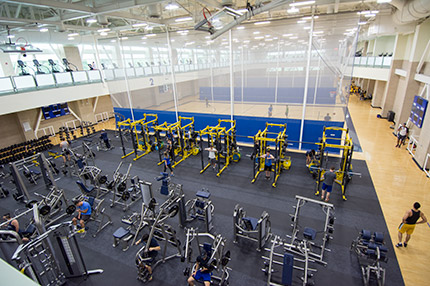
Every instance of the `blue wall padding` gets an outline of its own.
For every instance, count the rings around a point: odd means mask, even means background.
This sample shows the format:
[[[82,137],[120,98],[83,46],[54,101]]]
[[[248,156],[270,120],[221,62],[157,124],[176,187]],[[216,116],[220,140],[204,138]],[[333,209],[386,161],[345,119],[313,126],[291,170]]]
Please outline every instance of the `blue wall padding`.
[[[275,102],[275,87],[247,87],[243,89],[243,102],[254,102],[271,103]],[[302,104],[304,96],[304,87],[278,87],[277,103],[283,103]],[[318,87],[315,102],[317,104],[327,104],[334,105],[336,101],[336,88],[330,87]],[[218,101],[230,101],[230,87],[213,87],[213,100]],[[206,100],[204,99],[212,100],[211,87],[200,87],[200,100]],[[315,88],[308,88],[307,101],[308,105],[314,103],[315,92]],[[234,101],[242,101],[242,89],[239,87],[234,87]]]
[[[236,121],[237,137],[237,141],[244,143],[253,143],[253,140],[247,136],[254,136],[259,130],[263,130],[266,126],[266,122],[278,124],[287,124],[287,132],[289,143],[288,148],[299,149],[300,130],[301,120],[297,119],[270,118],[266,117],[238,116],[233,116]],[[335,121],[326,121],[304,120],[304,131],[302,141],[311,143],[303,143],[302,150],[318,149],[318,146],[312,143],[320,142],[324,126],[328,126],[343,127],[344,123]],[[214,126],[218,124],[218,119],[230,119],[230,115],[193,113],[185,112],[179,112],[179,116],[190,117],[194,117],[196,131],[204,129],[207,126]],[[160,125],[165,122],[172,123],[176,122],[176,116],[174,111],[164,111],[144,109],[134,109],[134,115],[136,120],[143,118],[143,113],[154,113],[158,114],[158,121]],[[130,109],[124,108],[116,108],[115,106],[114,111],[123,115],[127,118],[131,118],[131,113]],[[329,150],[329,152],[338,152],[338,150]],[[340,138],[340,131],[335,134]],[[272,131],[279,132],[276,128]]]
[[[290,286],[292,285],[293,271],[294,261],[294,257],[292,254],[288,253],[284,253],[283,262],[282,275],[282,279],[281,284],[283,285]]]

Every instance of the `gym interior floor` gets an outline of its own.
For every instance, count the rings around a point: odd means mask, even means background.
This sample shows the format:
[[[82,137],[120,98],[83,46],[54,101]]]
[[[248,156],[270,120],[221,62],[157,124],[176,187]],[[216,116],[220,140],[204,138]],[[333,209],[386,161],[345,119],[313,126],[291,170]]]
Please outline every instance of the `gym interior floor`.
[[[291,233],[291,222],[289,214],[294,212],[293,206],[296,204],[295,195],[318,199],[314,194],[314,181],[305,165],[305,157],[303,153],[289,153],[293,160],[291,169],[282,173],[278,181],[277,188],[272,188],[270,182],[264,180],[264,174],[252,185],[252,161],[245,155],[252,153],[249,148],[243,147],[241,162],[232,164],[218,179],[213,170],[209,168],[204,174],[199,174],[201,167],[200,156],[191,157],[181,163],[174,169],[175,175],[171,181],[182,184],[187,200],[195,197],[195,192],[205,187],[212,193],[211,198],[215,208],[213,233],[218,233],[227,239],[227,248],[232,252],[232,259],[228,266],[233,269],[230,273],[230,285],[265,285],[266,277],[262,271],[263,263],[261,256],[268,252],[257,252],[255,243],[241,239],[238,244],[233,244],[233,221],[232,217],[234,206],[238,203],[246,209],[248,216],[259,217],[265,209],[269,214],[272,226],[272,232],[283,237]],[[387,268],[386,285],[404,285],[403,280],[390,237],[366,162],[362,160],[353,160],[354,171],[363,175],[353,178],[347,189],[347,201],[342,201],[339,185],[335,187],[330,200],[335,206],[336,222],[332,240],[328,244],[329,251],[325,255],[328,266],[311,265],[319,270],[314,276],[315,285],[362,285],[362,279],[357,257],[349,251],[352,240],[356,238],[360,230],[364,228],[374,231],[379,231],[385,233],[385,242],[388,248],[388,263],[382,265]],[[113,224],[100,232],[96,238],[88,234],[83,238],[78,238],[88,269],[103,268],[105,273],[91,276],[87,279],[77,278],[69,280],[69,285],[139,285],[135,263],[135,255],[140,246],[132,246],[127,252],[123,252],[120,247],[112,248],[113,232],[122,225],[121,219],[125,214],[120,206],[111,208],[109,206],[112,195],[108,194],[104,205],[107,214],[111,215]],[[161,184],[154,179],[162,170],[162,166],[157,166],[158,154],[154,152],[134,162],[131,171],[131,176],[137,175],[141,179],[153,183],[153,190],[158,202],[162,202],[166,198],[157,191]],[[186,278],[182,274],[187,264],[176,258],[156,267],[151,285],[186,285]],[[110,179],[122,156],[119,139],[115,138],[113,130],[108,133],[116,148],[107,152],[96,152],[96,164]],[[308,203],[302,209],[300,227],[313,226],[319,231],[323,228],[322,209]],[[68,200],[80,193],[74,177],[60,175],[61,179],[57,181],[58,186],[64,189]],[[22,203],[18,203],[10,196],[2,200],[0,209],[2,213],[24,207]],[[178,227],[178,220],[176,216],[168,222],[177,230],[180,240],[184,242],[184,231]],[[300,277],[303,273],[294,271],[294,285],[301,285]],[[328,165],[338,165],[339,158],[330,157]],[[39,193],[47,193],[41,180],[37,187]],[[127,213],[140,210],[140,204],[136,202]],[[187,226],[203,227],[197,220]],[[96,230],[89,222],[89,234]],[[167,253],[173,253],[176,248],[170,247]],[[132,155],[123,162],[132,162]],[[80,138],[72,146],[79,146]],[[61,165],[61,158],[57,158],[57,165]],[[278,271],[275,276],[280,275]]]

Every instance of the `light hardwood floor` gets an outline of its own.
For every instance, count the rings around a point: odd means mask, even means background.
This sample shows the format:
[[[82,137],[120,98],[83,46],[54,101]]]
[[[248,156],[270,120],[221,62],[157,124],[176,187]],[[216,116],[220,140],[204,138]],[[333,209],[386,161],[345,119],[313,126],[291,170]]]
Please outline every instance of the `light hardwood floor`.
[[[393,243],[397,244],[397,229],[405,212],[412,207],[413,203],[417,201],[422,205],[421,210],[425,213],[427,218],[430,219],[430,180],[423,171],[418,168],[404,145],[401,149],[395,148],[396,140],[390,128],[391,123],[384,119],[377,119],[377,115],[382,110],[370,108],[370,101],[361,101],[354,95],[350,97],[349,109],[363,152],[363,157],[366,161],[372,178]],[[428,271],[428,263],[430,263],[430,227],[426,224],[417,225],[407,248],[396,248],[395,250],[406,286],[423,286],[430,285],[430,271]]]

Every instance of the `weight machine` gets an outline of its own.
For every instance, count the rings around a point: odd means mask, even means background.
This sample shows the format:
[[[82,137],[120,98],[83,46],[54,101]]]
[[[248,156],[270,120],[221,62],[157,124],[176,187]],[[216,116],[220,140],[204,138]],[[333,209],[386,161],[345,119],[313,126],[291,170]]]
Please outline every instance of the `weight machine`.
[[[307,251],[307,255],[317,262],[325,265],[326,263],[323,259],[326,251],[330,251],[326,245],[330,239],[332,239],[331,235],[334,231],[334,223],[335,219],[334,214],[334,208],[333,204],[304,197],[296,195],[296,199],[297,201],[296,206],[293,207],[295,210],[294,214],[290,214],[292,222],[292,236],[287,235],[291,240],[291,246],[289,250],[293,253],[297,251],[296,245],[302,241],[306,240],[309,247]],[[299,224],[300,218],[300,210],[307,202],[321,208],[321,209],[324,214],[324,225],[322,231],[318,231],[311,227],[303,227]],[[313,241],[317,238],[321,238],[321,245]],[[317,220],[308,221],[305,222],[318,224]],[[298,237],[301,230],[302,230],[302,240]]]
[[[51,73],[58,73],[61,71],[56,67],[57,65],[52,59],[48,59],[48,62],[51,67]]]
[[[184,271],[184,276],[189,276],[194,272],[196,265],[197,257],[202,255],[203,251],[208,255],[209,259],[207,265],[213,269],[211,275],[211,285],[215,285],[224,286],[228,285],[229,273],[232,269],[226,266],[228,265],[231,256],[230,251],[225,251],[226,239],[219,234],[217,235],[213,235],[209,233],[199,233],[197,228],[186,229],[186,242],[184,248],[184,256],[181,260],[188,263],[188,265]],[[195,249],[198,249],[197,253],[193,253]],[[193,248],[193,244],[196,246]]]
[[[196,192],[196,198],[187,201],[185,205],[186,213],[187,217],[186,222],[190,222],[196,219],[204,221],[205,232],[209,233],[213,228],[213,220],[214,206],[210,199],[210,193],[207,189],[203,189]]]
[[[77,200],[81,201],[85,201],[89,203],[91,207],[91,213],[89,221],[94,221],[95,224],[97,224],[97,228],[95,232],[92,236],[95,238],[99,232],[109,225],[112,224],[112,220],[110,216],[105,213],[105,208],[102,207],[103,203],[104,203],[104,199],[96,199],[98,198],[83,195],[79,195],[79,196],[74,198],[73,201]],[[66,215],[72,215],[76,210],[76,206],[72,204],[66,210]]]
[[[71,222],[66,222],[51,227],[45,232],[26,244],[19,245],[12,258],[17,264],[19,270],[41,285],[61,285],[65,284],[67,278],[71,278],[84,276],[88,277],[89,275],[102,273],[103,269],[89,270],[87,269],[74,233],[71,230]]]
[[[205,134],[207,137],[207,144],[208,148],[213,146],[216,150],[215,157],[216,159],[218,170],[217,176],[219,177],[226,168],[230,165],[231,161],[236,162],[240,161],[240,154],[239,149],[237,145],[236,138],[236,120],[224,120],[218,119],[218,125],[214,126],[208,126],[199,132],[200,138],[200,144],[201,156],[202,168],[200,172],[201,173],[205,172],[207,168],[211,167],[211,162],[208,162],[205,166],[204,154],[203,156],[204,150],[203,143]],[[223,126],[222,127],[222,123],[230,123],[230,128]],[[221,160],[224,159],[224,162]]]
[[[264,260],[264,267],[263,271],[267,277],[267,286],[274,286],[293,285],[293,274],[294,270],[303,271],[303,276],[299,277],[303,286],[315,285],[313,281],[310,279],[317,270],[314,268],[310,268],[310,263],[317,262],[309,256],[310,249],[309,242],[305,240],[294,245],[287,242],[279,236],[277,235],[273,238],[271,248],[265,248],[265,250],[270,252],[269,256],[261,256]],[[282,250],[281,254],[275,251],[280,248]],[[275,277],[274,273],[279,273],[281,274]],[[292,253],[290,253],[292,249],[296,250]],[[280,271],[278,266],[282,267]]]
[[[359,235],[351,244],[350,251],[355,253],[357,256],[361,270],[364,285],[366,286],[370,285],[372,274],[375,276],[376,280],[378,286],[385,286],[385,277],[386,269],[381,266],[381,262],[387,263],[388,260],[387,255],[388,248],[385,245],[384,240],[384,236],[382,232],[375,232],[372,236],[371,231],[363,229],[359,234]]]
[[[109,189],[100,186],[107,183],[107,176],[101,174],[102,170],[95,166],[86,166],[79,172],[78,176],[81,180],[77,182],[81,190],[81,193],[85,196],[92,196],[98,199],[109,193]],[[87,183],[88,180],[92,185],[90,187]]]
[[[193,155],[197,155],[200,151],[197,145],[197,139],[198,133],[194,131],[194,117],[183,117],[179,116],[179,121],[168,125],[167,121],[160,125],[154,127],[157,143],[159,154],[159,161],[158,166],[164,163],[162,156],[163,151],[162,150],[164,146],[162,145],[161,132],[164,132],[166,137],[172,141],[172,149],[169,155],[172,160],[172,168],[174,168],[180,163],[190,156]]]
[[[252,217],[246,216],[246,212],[238,203],[235,207],[233,215],[234,242],[234,243],[238,243],[238,238],[244,238],[253,241],[258,242],[257,250],[261,251],[264,246],[271,236],[271,226],[270,217],[268,213],[264,210],[259,219]]]
[[[113,207],[117,204],[122,205],[125,212],[135,201],[127,202],[130,197],[137,198],[139,197],[138,192],[139,190],[133,186],[129,189],[127,189],[127,182],[130,177],[130,171],[133,163],[130,163],[125,174],[121,173],[120,169],[123,163],[122,160],[118,166],[113,175],[113,180],[108,184],[108,188],[112,190],[113,194],[113,197],[111,201],[111,207]],[[132,180],[134,186],[136,183],[139,179],[136,175]]]
[[[336,177],[335,182],[341,186],[343,200],[347,200],[346,195],[346,188],[353,175],[357,175],[361,176],[361,174],[352,172],[352,167],[353,143],[349,135],[349,130],[344,128],[334,127],[324,127],[322,138],[320,143],[316,143],[319,147],[319,162],[316,164],[310,164],[309,169],[317,170],[316,187],[315,195],[318,196],[323,180],[323,175],[327,169],[323,169],[323,164],[327,159],[328,153],[325,153],[327,148],[336,148],[342,150],[342,155],[339,168],[336,172]],[[330,136],[330,132],[334,132],[339,130],[343,134],[341,138],[335,138]],[[334,144],[330,143],[334,141]]]
[[[135,155],[134,161],[135,161],[144,156],[155,150],[155,146],[157,146],[157,142],[153,142],[151,139],[151,133],[155,133],[154,129],[158,124],[158,114],[143,114],[144,118],[133,122],[129,119],[122,121],[117,124],[118,126],[119,135],[122,146],[123,154],[122,159],[127,157],[133,154]],[[133,151],[126,153],[124,143],[124,129],[128,129],[128,131],[132,144]]]
[[[253,139],[254,143],[254,150],[251,156],[251,160],[253,161],[253,180],[250,182],[254,183],[257,179],[259,174],[264,171],[265,161],[262,157],[270,147],[269,143],[274,143],[275,154],[274,155],[275,159],[274,160],[274,174],[273,180],[272,187],[276,187],[277,181],[283,169],[284,170],[288,170],[291,165],[291,157],[286,156],[286,151],[288,144],[286,132],[287,124],[275,124],[266,122],[266,127],[263,131],[259,130],[255,136],[249,138]],[[273,132],[272,129],[276,129],[280,131],[277,132]]]
[[[135,259],[138,270],[138,275],[137,279],[146,283],[151,275],[146,267],[146,261],[152,258],[148,256],[151,238],[164,241],[164,245],[162,249],[162,258],[151,265],[152,270],[162,263],[164,263],[168,260],[175,258],[182,258],[182,250],[180,241],[176,238],[176,231],[169,225],[165,223],[165,219],[172,218],[179,212],[179,208],[174,201],[167,201],[161,205],[158,214],[153,216],[152,218],[145,220],[146,224],[150,227],[149,237],[146,244],[136,253],[136,257]],[[177,250],[174,254],[167,256],[167,249],[169,244],[173,246]]]

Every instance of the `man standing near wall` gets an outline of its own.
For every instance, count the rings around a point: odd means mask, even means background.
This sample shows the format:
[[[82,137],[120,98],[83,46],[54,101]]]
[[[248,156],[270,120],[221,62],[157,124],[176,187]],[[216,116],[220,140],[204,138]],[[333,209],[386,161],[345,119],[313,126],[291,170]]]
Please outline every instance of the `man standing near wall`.
[[[407,211],[402,219],[402,222],[399,227],[398,237],[399,243],[395,245],[397,246],[395,247],[403,247],[401,246],[407,247],[408,242],[415,228],[415,225],[418,224],[426,223],[428,221],[427,220],[424,214],[418,209],[422,206],[417,202],[415,202],[412,209],[411,209]],[[404,242],[402,246],[402,237],[404,232],[406,232],[406,237]],[[418,219],[421,218],[420,222]]]

